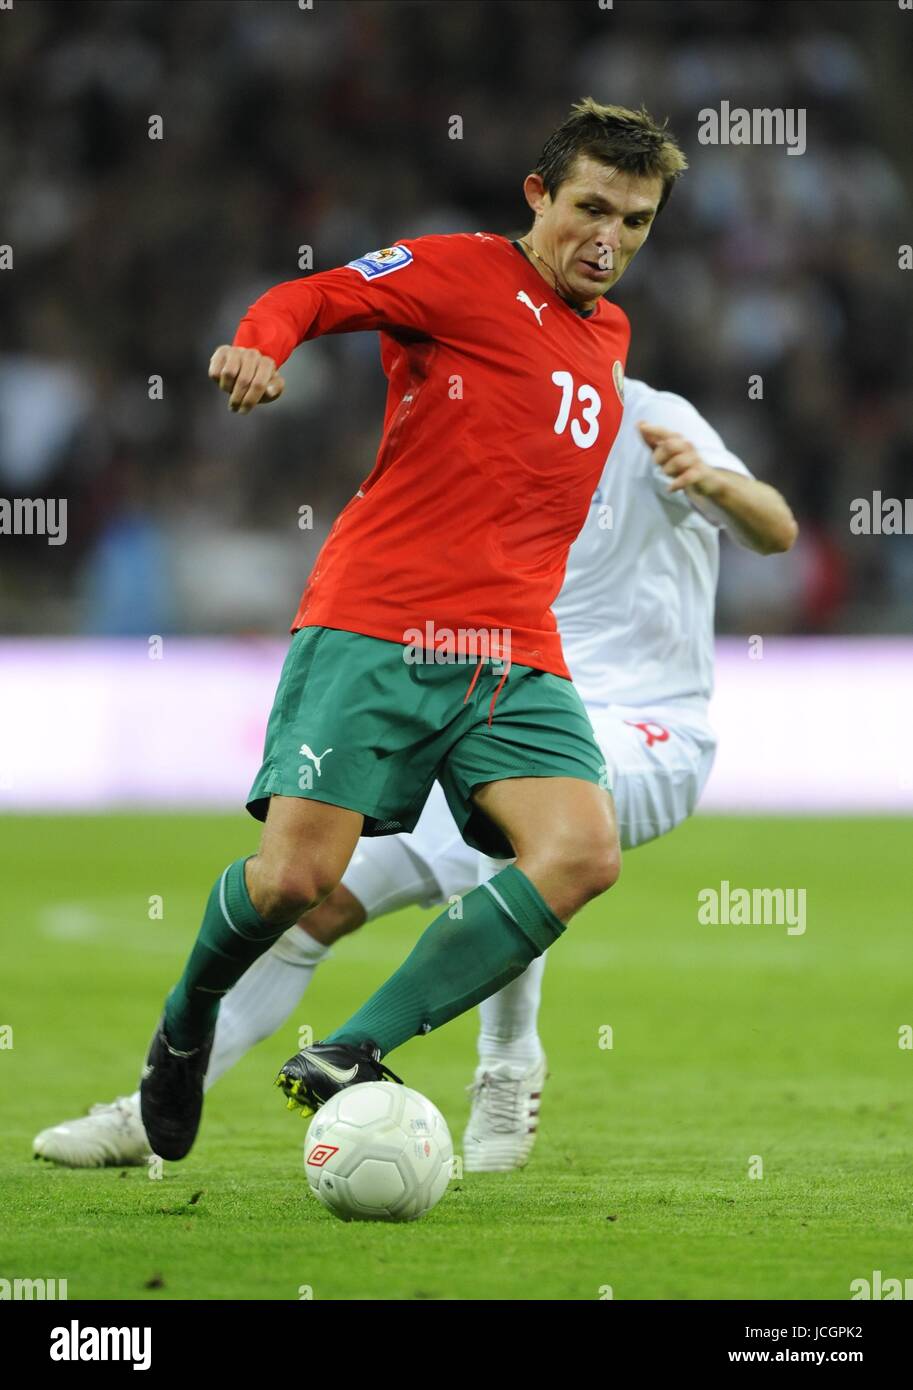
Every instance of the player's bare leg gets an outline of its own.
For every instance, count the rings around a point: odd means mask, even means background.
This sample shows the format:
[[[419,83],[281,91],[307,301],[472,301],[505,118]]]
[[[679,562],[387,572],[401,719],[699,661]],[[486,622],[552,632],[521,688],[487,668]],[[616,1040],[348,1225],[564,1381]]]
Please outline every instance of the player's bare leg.
[[[503,832],[516,851],[515,866],[528,877],[556,916],[566,922],[589,901],[614,885],[621,871],[621,854],[612,799],[598,785],[573,778],[514,778],[483,785],[475,790],[473,800]]]
[[[245,865],[247,890],[254,908],[264,921],[281,924],[284,929],[322,902],[338,885],[357,844],[364,818],[360,813],[308,798],[272,796],[258,853],[248,858]]]

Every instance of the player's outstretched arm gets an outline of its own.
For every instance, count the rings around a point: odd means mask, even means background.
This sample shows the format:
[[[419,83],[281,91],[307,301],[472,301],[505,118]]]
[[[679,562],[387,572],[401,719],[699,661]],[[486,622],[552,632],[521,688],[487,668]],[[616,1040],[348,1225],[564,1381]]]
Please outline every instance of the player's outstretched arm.
[[[219,388],[229,394],[229,408],[238,413],[249,413],[256,405],[269,403],[279,398],[284,390],[285,380],[278,372],[275,360],[255,348],[226,345],[220,345],[213,354],[209,366],[208,377],[218,383]]]
[[[786,501],[778,491],[768,484],[730,470],[709,466],[692,443],[674,431],[640,421],[638,426],[644,441],[652,450],[654,461],[671,480],[668,492],[685,491],[700,511],[710,510],[711,519],[721,521],[736,540],[746,547],[763,554],[781,553],[791,548],[798,535],[798,526]]]

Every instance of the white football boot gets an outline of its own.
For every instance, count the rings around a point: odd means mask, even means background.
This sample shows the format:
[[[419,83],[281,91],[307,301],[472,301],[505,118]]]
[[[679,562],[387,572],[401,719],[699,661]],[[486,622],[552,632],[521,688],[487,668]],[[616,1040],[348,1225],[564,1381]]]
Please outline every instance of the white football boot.
[[[478,1066],[473,1083],[467,1090],[472,1094],[472,1108],[463,1139],[464,1170],[468,1172],[502,1172],[520,1168],[527,1162],[536,1139],[541,1094],[547,1075],[547,1062],[544,1053],[539,1062],[530,1067],[501,1063]]]
[[[119,1097],[111,1104],[94,1104],[87,1115],[44,1130],[37,1135],[33,1142],[34,1155],[71,1168],[92,1168],[108,1166],[136,1166],[145,1164],[152,1153],[140,1118],[138,1098],[134,1097]]]

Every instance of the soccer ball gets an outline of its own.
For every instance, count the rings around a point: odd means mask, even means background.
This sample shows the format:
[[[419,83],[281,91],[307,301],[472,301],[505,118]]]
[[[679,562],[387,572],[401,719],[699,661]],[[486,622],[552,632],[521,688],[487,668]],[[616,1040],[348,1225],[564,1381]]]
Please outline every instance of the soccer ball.
[[[438,1109],[423,1095],[403,1085],[387,1082],[369,1082],[342,1089],[320,1108],[312,1119],[304,1144],[304,1166],[310,1190],[341,1220],[410,1221],[427,1213],[441,1200],[451,1175],[453,1147],[447,1124]]]

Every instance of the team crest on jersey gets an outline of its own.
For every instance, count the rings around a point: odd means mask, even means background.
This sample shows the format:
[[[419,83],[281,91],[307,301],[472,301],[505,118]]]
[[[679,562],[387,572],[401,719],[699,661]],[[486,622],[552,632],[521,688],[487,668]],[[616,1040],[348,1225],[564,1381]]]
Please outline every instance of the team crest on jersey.
[[[413,253],[405,246],[397,245],[368,253],[348,263],[346,268],[353,268],[367,280],[371,280],[400,269],[413,262]]]
[[[624,372],[622,364],[620,360],[616,360],[613,365],[612,372],[613,379],[617,394],[622,405],[624,404]]]

